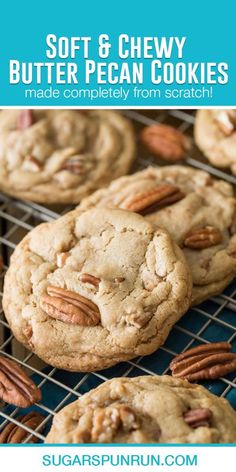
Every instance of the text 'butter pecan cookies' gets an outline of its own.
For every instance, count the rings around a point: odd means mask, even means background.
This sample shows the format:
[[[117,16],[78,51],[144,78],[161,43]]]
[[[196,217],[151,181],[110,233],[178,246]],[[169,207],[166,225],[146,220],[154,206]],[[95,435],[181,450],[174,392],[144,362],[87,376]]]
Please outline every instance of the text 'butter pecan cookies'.
[[[169,376],[143,376],[134,378],[117,378],[104,383],[61,410],[54,418],[51,430],[46,438],[45,443],[234,443],[236,439],[236,413],[226,400],[215,396],[201,386],[190,384],[186,380],[174,379]]]
[[[82,371],[98,370],[135,357],[153,352],[164,342],[172,326],[188,308],[190,303],[192,284],[188,266],[182,253],[165,230],[155,228],[141,216],[131,212],[119,210],[94,209],[86,212],[73,211],[53,222],[40,225],[25,237],[16,249],[11,259],[10,267],[6,275],[3,302],[6,316],[17,339],[48,363],[63,369]]]
[[[193,296],[192,303],[196,304],[220,292],[232,281],[236,274],[236,235],[235,231],[236,201],[233,195],[233,187],[225,182],[212,179],[208,173],[185,166],[166,166],[164,167],[151,167],[130,176],[123,177],[111,183],[108,188],[99,190],[89,197],[84,199],[78,208],[82,211],[95,207],[100,208],[121,208],[142,214],[149,222],[167,229],[179,246],[183,249],[191,270],[193,278]]]
[[[116,112],[104,110],[81,111],[77,110],[3,110],[0,116],[0,190],[16,197],[43,203],[78,203],[82,197],[86,196],[96,189],[108,183],[113,179],[127,173],[134,156],[135,146],[132,128],[128,120]]]
[[[198,110],[196,116],[194,132],[196,143],[204,154],[209,160],[214,165],[221,168],[231,168],[232,173],[236,175],[236,110],[230,109],[209,109],[205,110]]]

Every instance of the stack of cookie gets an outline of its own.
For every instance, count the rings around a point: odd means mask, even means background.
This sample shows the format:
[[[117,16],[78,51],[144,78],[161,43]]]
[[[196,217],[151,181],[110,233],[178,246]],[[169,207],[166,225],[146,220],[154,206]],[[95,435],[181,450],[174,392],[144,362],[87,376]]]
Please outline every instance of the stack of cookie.
[[[78,207],[56,221],[38,226],[23,239],[14,252],[5,280],[3,303],[5,314],[13,333],[19,341],[49,364],[67,370],[84,372],[103,369],[138,356],[151,354],[164,343],[172,327],[191,306],[221,292],[236,274],[235,200],[232,187],[225,182],[212,179],[207,173],[183,166],[152,167],[129,176],[125,176],[133,159],[135,146],[133,133],[129,122],[117,113],[108,111],[15,111],[9,110],[0,114],[0,160],[1,164],[0,185],[3,191],[19,197],[41,202],[80,203]],[[179,379],[164,377],[111,380],[65,409],[55,419],[47,442],[236,442],[236,414],[226,401],[213,396],[202,387],[188,383],[186,374]],[[235,354],[229,352],[230,347],[216,346],[206,352],[192,353],[177,361],[173,369],[174,376],[183,371],[182,364],[195,367],[200,355],[205,377],[214,378],[210,366],[221,364],[220,374],[232,371],[236,367]]]

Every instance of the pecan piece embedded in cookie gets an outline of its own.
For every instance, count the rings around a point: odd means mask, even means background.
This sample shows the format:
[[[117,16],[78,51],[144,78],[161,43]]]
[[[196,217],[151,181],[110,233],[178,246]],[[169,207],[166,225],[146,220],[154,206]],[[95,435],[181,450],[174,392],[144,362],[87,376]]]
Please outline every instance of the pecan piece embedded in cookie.
[[[5,357],[0,356],[0,397],[6,402],[20,407],[25,408],[37,402],[41,399],[41,393],[34,383],[21,368],[17,363]]]
[[[61,268],[65,265],[66,261],[70,254],[69,251],[67,252],[62,252],[57,254],[57,261],[56,259],[57,265],[60,269]]]
[[[43,295],[40,301],[42,309],[51,317],[57,319],[66,323],[83,326],[96,326],[100,320],[100,313],[98,307],[91,301],[77,293],[57,287],[52,286],[48,286],[47,291],[48,295]]]
[[[219,244],[222,240],[222,235],[218,228],[211,226],[205,226],[205,227],[194,229],[189,232],[185,237],[184,242],[184,246],[191,249],[204,249]]]
[[[38,430],[38,428],[44,419],[45,417],[41,414],[33,410],[32,412],[16,417],[16,420],[22,424],[22,428],[13,422],[8,424],[0,433],[0,444],[18,444],[22,443],[32,434],[30,439],[30,443],[37,443],[39,440],[36,435],[24,429],[24,425],[32,430]]]
[[[100,282],[101,282],[100,278],[94,276],[90,274],[84,273],[79,276],[79,280],[83,283],[87,283],[93,285],[94,287],[98,287]]]
[[[40,357],[48,363],[71,371],[87,371],[100,370],[126,360],[155,351],[167,336],[172,326],[189,307],[191,292],[191,280],[187,263],[167,232],[161,228],[155,229],[152,224],[136,213],[122,210],[98,209],[85,212],[72,211],[55,221],[39,226],[20,243],[12,260],[13,264],[9,270],[17,281],[8,285],[9,277],[5,278],[6,302],[4,309],[6,316],[17,301],[17,311],[12,312],[14,320],[11,324],[14,334]],[[157,284],[152,291],[147,292],[144,285],[147,278],[155,280]],[[32,275],[26,282],[17,276],[22,267]],[[24,330],[28,325],[32,327],[33,332],[30,342]],[[69,251],[69,258],[65,261],[61,251]],[[127,314],[134,315],[130,323],[125,320]],[[30,315],[24,316],[26,305]],[[169,321],[164,326],[163,317]],[[19,264],[19,270],[14,266]]]
[[[161,184],[156,187],[139,193],[134,196],[126,198],[121,204],[120,207],[131,211],[136,212],[142,215],[146,215],[164,207],[175,203],[184,198],[184,193],[177,187],[173,185],[169,184]]]
[[[174,162],[181,160],[185,157],[186,152],[190,149],[190,140],[182,133],[178,130],[173,127],[166,125],[158,123],[144,128],[141,133],[141,140],[148,150],[154,154],[165,160]]]
[[[166,375],[156,376],[147,375],[135,377],[114,378],[103,383],[57,413],[53,420],[51,430],[46,438],[46,443],[73,443],[98,442],[139,444],[158,443],[164,444],[183,443],[236,443],[236,413],[227,400],[214,395],[204,387],[196,384],[191,384],[185,380],[177,379]]]
[[[236,370],[236,353],[230,352],[231,346],[228,342],[220,342],[218,343],[211,343],[204,345],[200,345],[181,354],[172,360],[170,367],[173,376],[183,378],[189,381],[193,381],[211,379],[216,379]]]
[[[211,410],[208,408],[197,408],[195,409],[191,409],[185,413],[184,414],[184,419],[188,425],[194,429],[205,426],[205,427],[209,427],[212,414]]]
[[[2,191],[20,199],[24,199],[46,204],[54,203],[56,204],[77,203],[85,196],[91,193],[96,189],[111,182],[115,178],[126,174],[135,156],[135,141],[132,127],[128,120],[117,112],[106,110],[88,110],[84,113],[73,110],[16,110],[2,110],[0,118],[0,128],[1,132],[0,145],[1,149],[0,158],[0,186]],[[38,159],[43,166],[39,169],[36,163],[25,160],[28,155]],[[37,175],[29,175],[33,171]]]

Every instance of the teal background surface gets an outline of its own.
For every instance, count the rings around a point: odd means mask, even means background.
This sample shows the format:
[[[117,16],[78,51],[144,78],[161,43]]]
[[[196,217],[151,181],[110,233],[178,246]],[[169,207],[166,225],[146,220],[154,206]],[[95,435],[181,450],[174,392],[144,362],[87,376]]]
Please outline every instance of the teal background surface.
[[[155,0],[137,1],[118,0],[114,2],[106,0],[83,2],[72,0],[66,2],[42,0],[39,2],[21,1],[4,2],[1,6],[0,52],[0,106],[131,106],[154,106],[173,107],[186,106],[194,107],[201,106],[236,106],[235,88],[236,84],[235,24],[236,2],[227,0],[223,2],[200,0],[193,2],[185,0],[153,1]],[[62,96],[57,99],[25,99],[24,92],[26,88],[47,88],[47,84],[33,86],[9,84],[9,59],[16,59],[23,61],[47,62],[45,37],[51,32],[59,36],[91,36],[95,39],[102,33],[107,33],[113,41],[122,33],[145,36],[187,36],[184,52],[184,61],[199,62],[203,61],[212,62],[229,62],[229,82],[225,85],[213,85],[213,98],[195,99],[168,99],[163,96],[161,99],[135,99],[130,95],[127,101],[116,99],[99,99],[91,101],[87,99],[66,99]],[[64,88],[83,88],[85,84],[81,83],[73,86],[55,85],[61,92]],[[142,88],[156,88],[147,79]],[[110,61],[118,59],[113,50],[110,56]],[[92,50],[92,58],[96,59],[95,41]],[[88,87],[97,88],[95,80]],[[125,84],[124,89],[133,88]],[[105,89],[112,86],[104,85]],[[178,88],[188,87],[182,85]],[[196,88],[202,87],[195,84]]]

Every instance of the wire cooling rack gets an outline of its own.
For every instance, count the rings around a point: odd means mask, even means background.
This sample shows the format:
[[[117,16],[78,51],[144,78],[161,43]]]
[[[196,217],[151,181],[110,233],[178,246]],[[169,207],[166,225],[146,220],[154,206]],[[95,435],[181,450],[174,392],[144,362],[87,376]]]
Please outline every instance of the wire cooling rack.
[[[103,371],[84,374],[76,373],[71,373],[47,366],[37,359],[35,355],[27,351],[18,344],[11,333],[2,310],[0,314],[0,353],[17,361],[19,365],[25,368],[42,391],[42,401],[29,409],[24,410],[7,405],[0,405],[0,431],[10,422],[25,429],[29,434],[24,442],[31,443],[34,438],[41,443],[50,427],[52,419],[56,412],[69,403],[75,400],[81,395],[105,381],[114,377],[162,374],[170,373],[168,367],[171,360],[177,354],[197,344],[218,341],[229,341],[236,353],[236,283],[232,283],[220,296],[210,299],[198,306],[191,308],[185,316],[173,328],[164,346],[155,353],[149,356],[137,358]],[[4,274],[9,264],[9,258],[15,247],[24,236],[34,227],[44,221],[51,221],[72,208],[68,206],[62,210],[57,208],[49,208],[36,204],[12,199],[4,195],[0,194],[1,252],[4,264],[4,269],[1,274],[1,284],[3,285]],[[191,136],[194,122],[194,113],[178,110],[171,110],[140,112],[131,110],[124,112],[133,122],[138,133],[142,126],[158,122],[171,124]],[[236,376],[232,374],[224,378],[209,382],[204,382],[204,386],[217,395],[224,397],[236,408]],[[236,178],[209,165],[197,149],[194,147],[186,162],[190,165],[205,170],[236,185]],[[45,416],[40,426],[34,431],[18,422],[17,417],[31,410],[37,410]],[[139,157],[133,170],[138,170],[150,164],[163,164],[155,159],[139,146]]]

